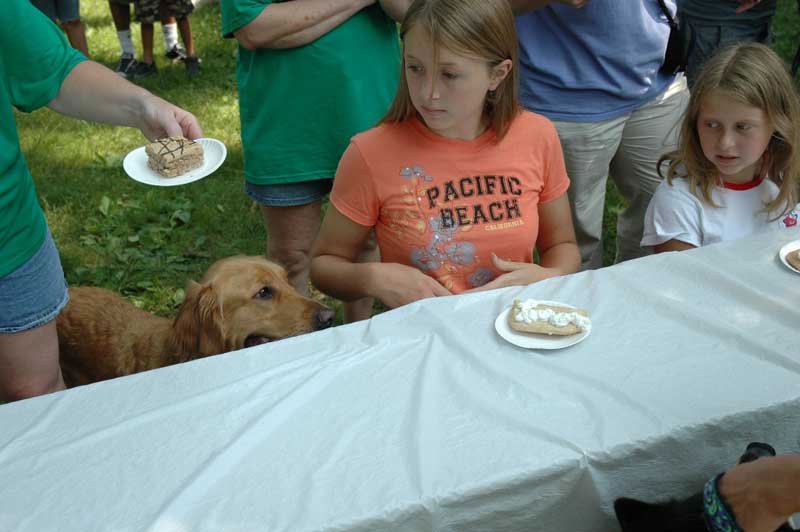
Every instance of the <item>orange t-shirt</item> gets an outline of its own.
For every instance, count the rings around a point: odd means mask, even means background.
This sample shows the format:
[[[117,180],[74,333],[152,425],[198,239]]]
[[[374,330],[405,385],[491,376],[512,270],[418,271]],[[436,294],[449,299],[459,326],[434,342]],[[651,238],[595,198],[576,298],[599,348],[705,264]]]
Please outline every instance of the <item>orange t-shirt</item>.
[[[560,143],[555,127],[545,117],[523,110],[514,120],[500,143],[491,129],[472,141],[448,139],[435,134],[415,118],[398,123],[380,125],[354,137],[339,163],[330,202],[344,215],[360,225],[374,226],[383,262],[413,266],[436,279],[454,294],[485,284],[500,274],[492,265],[490,253],[511,261],[532,262],[539,224],[537,205],[561,197],[569,186]]]

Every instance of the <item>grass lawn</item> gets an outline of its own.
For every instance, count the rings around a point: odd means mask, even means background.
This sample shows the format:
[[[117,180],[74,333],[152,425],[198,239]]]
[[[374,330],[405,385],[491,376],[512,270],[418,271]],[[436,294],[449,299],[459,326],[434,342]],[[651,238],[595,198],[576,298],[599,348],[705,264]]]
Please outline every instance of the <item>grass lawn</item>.
[[[197,50],[203,61],[201,77],[188,80],[182,64],[170,65],[164,57],[164,48],[158,24],[155,33],[155,51],[159,74],[143,81],[142,85],[166,99],[192,111],[199,118],[206,136],[220,139],[228,146],[228,159],[214,175],[194,184],[172,188],[158,188],[136,183],[122,172],[122,156],[145,142],[140,132],[131,129],[89,124],[64,118],[46,109],[30,114],[16,113],[23,151],[36,181],[39,194],[60,251],[69,284],[103,286],[122,293],[143,308],[162,315],[171,315],[182,299],[186,278],[198,279],[213,260],[235,254],[264,254],[266,236],[258,209],[243,193],[243,168],[235,74],[235,41],[220,37],[220,13],[217,4],[198,9],[191,19]],[[82,0],[81,6],[92,58],[113,68],[120,52],[106,0]],[[781,0],[774,25],[776,50],[789,62],[800,42],[800,21],[793,1]],[[610,186],[606,208],[605,233],[607,264],[613,259],[614,217],[623,206],[617,192]],[[140,44],[139,25],[132,25],[135,44]],[[325,298],[326,302],[338,308],[339,304]]]

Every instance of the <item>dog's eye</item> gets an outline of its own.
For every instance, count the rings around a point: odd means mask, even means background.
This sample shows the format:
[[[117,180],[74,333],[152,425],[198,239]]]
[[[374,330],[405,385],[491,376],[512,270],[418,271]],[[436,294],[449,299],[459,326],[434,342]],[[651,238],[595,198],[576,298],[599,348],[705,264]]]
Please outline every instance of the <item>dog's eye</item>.
[[[273,291],[271,287],[265,286],[256,294],[256,298],[263,299],[271,299],[273,295]]]

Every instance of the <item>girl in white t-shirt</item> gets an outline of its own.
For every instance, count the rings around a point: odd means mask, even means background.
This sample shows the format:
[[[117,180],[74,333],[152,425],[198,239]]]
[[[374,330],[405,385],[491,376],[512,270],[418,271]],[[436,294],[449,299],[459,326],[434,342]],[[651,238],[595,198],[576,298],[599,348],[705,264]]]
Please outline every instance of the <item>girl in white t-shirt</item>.
[[[653,246],[655,252],[679,251],[745,236],[772,226],[793,227],[799,223],[798,186],[800,170],[800,105],[791,79],[782,60],[768,47],[760,44],[746,43],[724,49],[710,60],[697,78],[683,122],[678,150],[664,155],[658,163],[668,162],[666,180],[656,190],[646,213],[642,246]]]

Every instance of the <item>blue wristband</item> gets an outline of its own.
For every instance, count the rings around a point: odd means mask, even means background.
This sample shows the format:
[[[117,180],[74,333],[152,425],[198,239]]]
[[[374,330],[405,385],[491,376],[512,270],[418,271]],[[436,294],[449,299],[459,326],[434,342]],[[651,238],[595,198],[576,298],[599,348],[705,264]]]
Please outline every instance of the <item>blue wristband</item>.
[[[709,532],[744,532],[737,523],[731,509],[727,504],[719,493],[718,488],[718,484],[723,475],[721,474],[707,482],[704,488],[703,493],[704,518]]]

